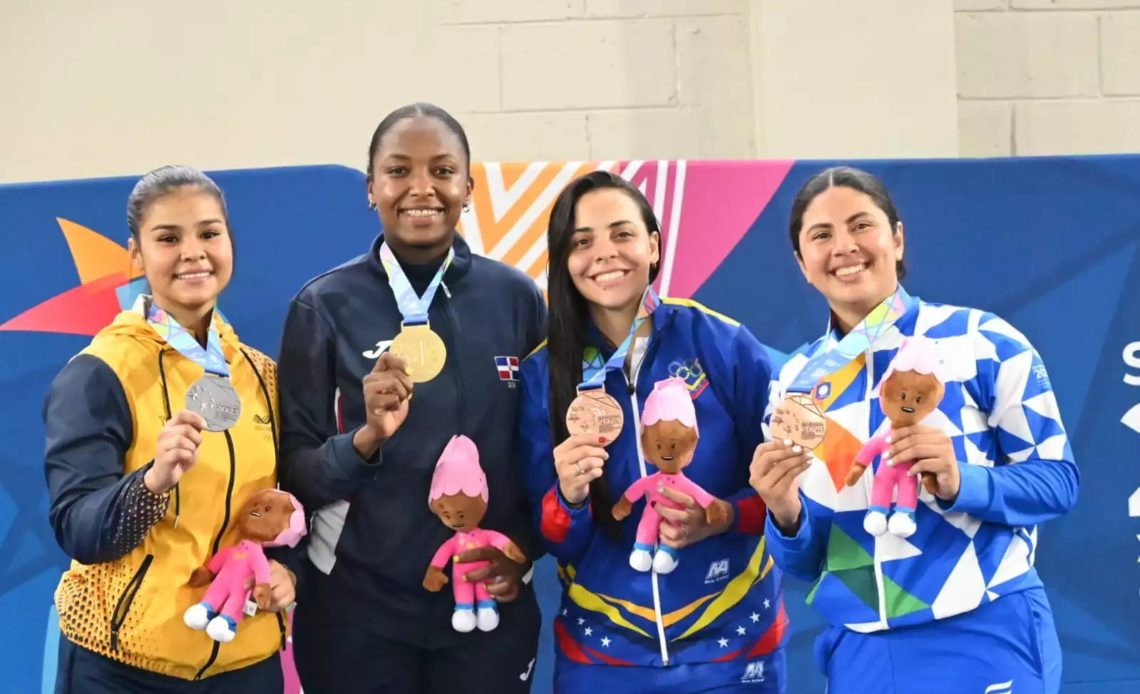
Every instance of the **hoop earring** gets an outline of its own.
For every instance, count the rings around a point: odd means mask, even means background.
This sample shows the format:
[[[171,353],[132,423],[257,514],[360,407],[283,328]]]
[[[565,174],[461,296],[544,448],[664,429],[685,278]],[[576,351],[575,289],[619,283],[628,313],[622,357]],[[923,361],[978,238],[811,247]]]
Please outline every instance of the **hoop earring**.
[[[470,211],[471,205],[470,207],[470,202],[465,202],[462,207],[462,211],[466,213]]]

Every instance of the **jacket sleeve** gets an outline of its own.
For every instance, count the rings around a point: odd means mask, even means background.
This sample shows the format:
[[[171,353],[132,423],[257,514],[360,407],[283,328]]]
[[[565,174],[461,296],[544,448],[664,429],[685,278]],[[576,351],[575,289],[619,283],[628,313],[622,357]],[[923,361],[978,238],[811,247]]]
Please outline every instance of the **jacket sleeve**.
[[[142,480],[150,464],[130,474],[123,474],[125,456],[132,443],[133,421],[126,395],[116,374],[105,362],[91,355],[79,355],[70,361],[53,381],[43,409],[45,432],[45,475],[50,498],[49,519],[60,547],[72,558],[84,564],[107,562],[123,556],[142,543],[150,529],[165,517],[169,504],[169,494],[153,495]]]
[[[725,362],[724,373],[732,374],[728,399],[732,410],[737,441],[737,465],[742,467],[745,484],[725,500],[733,505],[734,517],[730,532],[757,536],[764,531],[766,508],[761,497],[747,483],[748,471],[755,449],[763,440],[762,426],[769,397],[769,390],[773,375],[773,365],[767,351],[745,326],[737,326],[724,342],[728,348],[722,347]]]
[[[817,509],[813,509],[813,504],[800,492],[800,499],[802,508],[799,527],[794,535],[784,535],[776,525],[770,513],[766,513],[765,535],[768,550],[779,567],[786,573],[806,582],[815,582],[822,573],[826,551],[827,528]]]
[[[974,391],[983,400],[979,403],[988,415],[988,424],[996,434],[997,447],[993,468],[959,460],[961,479],[959,494],[953,504],[940,503],[944,510],[965,512],[981,520],[1016,527],[1028,527],[1064,514],[1075,505],[1079,488],[1079,473],[1047,372],[1039,355],[1019,333],[1001,319],[993,317],[983,322],[980,329],[984,338],[994,345],[998,361],[980,361],[978,379],[982,385]]]
[[[283,333],[278,369],[281,416],[281,464],[279,472],[281,488],[294,493],[309,512],[350,496],[366,481],[375,479],[383,455],[379,451],[369,460],[363,459],[351,443],[355,431],[339,433],[336,414],[335,334],[329,322],[313,308],[298,298],[290,306]]]
[[[515,542],[531,564],[538,561],[545,552],[545,547],[537,532],[537,526],[533,521],[532,508],[523,480],[523,493],[518,495],[518,506],[507,529],[509,538]],[[534,351],[545,338],[547,330],[547,308],[544,296],[536,284],[528,278],[526,300],[523,307],[524,343],[519,357],[524,357]],[[520,393],[519,416],[525,408],[526,391]],[[520,447],[516,445],[516,465],[526,467],[526,462],[518,456]],[[523,366],[520,362],[520,381]],[[516,421],[516,432],[519,425]]]
[[[563,497],[558,488],[554,464],[547,404],[541,399],[545,389],[536,381],[547,377],[545,370],[533,368],[533,363],[524,363],[521,373],[520,406],[516,437],[516,458],[520,464],[533,518],[543,547],[559,561],[574,562],[583,557],[592,535],[593,526],[589,500],[579,505],[571,505]]]

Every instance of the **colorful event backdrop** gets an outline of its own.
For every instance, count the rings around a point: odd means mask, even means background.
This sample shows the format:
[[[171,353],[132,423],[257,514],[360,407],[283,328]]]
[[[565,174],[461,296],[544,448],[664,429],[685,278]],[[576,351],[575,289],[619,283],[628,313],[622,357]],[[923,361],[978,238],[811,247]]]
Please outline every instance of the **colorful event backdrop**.
[[[1037,560],[1054,606],[1064,648],[1066,692],[1140,691],[1140,534],[1140,213],[1140,157],[856,162],[884,179],[894,194],[907,230],[908,289],[924,299],[982,307],[1006,317],[1035,343],[1049,368],[1082,473],[1081,499],[1072,515],[1043,526]],[[0,434],[5,442],[0,467],[0,655],[6,692],[33,692],[53,681],[56,635],[51,594],[66,562],[47,523],[40,410],[51,377],[116,312],[129,293],[124,207],[133,178],[0,186],[0,233],[6,253],[0,259]],[[546,216],[561,185],[595,167],[615,170],[643,188],[662,221],[665,255],[660,288],[669,295],[694,298],[743,322],[774,351],[789,352],[821,333],[828,319],[824,305],[805,284],[792,258],[787,232],[788,209],[798,185],[830,162],[629,161],[476,165],[474,205],[461,224],[475,251],[521,268],[544,283]],[[237,274],[221,305],[248,343],[275,355],[287,302],[308,278],[365,250],[379,228],[366,205],[362,173],[338,166],[216,172],[216,178],[228,195],[237,249]],[[791,692],[823,691],[810,651],[820,622],[802,600],[807,586],[788,580]],[[537,579],[544,609],[549,616],[559,592],[548,560],[542,561]],[[548,628],[543,635],[535,692],[549,692],[552,645]]]

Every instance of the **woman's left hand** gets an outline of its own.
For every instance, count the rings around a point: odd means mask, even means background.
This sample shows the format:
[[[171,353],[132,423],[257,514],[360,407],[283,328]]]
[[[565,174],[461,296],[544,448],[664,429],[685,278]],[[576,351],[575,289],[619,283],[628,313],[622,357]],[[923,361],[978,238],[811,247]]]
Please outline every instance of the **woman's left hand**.
[[[700,541],[708,537],[726,532],[731,526],[734,519],[733,507],[730,503],[716,498],[707,510],[700,507],[692,496],[668,487],[660,487],[660,493],[677,504],[680,508],[675,509],[661,504],[656,505],[656,511],[666,521],[660,525],[659,536],[664,544],[679,549]]]
[[[289,607],[295,602],[296,594],[296,580],[294,574],[287,568],[275,560],[269,560],[270,588],[270,600],[266,611],[273,612],[279,612]],[[255,580],[252,576],[246,581],[246,589],[253,591]]]
[[[488,593],[499,602],[511,602],[518,596],[524,571],[524,565],[511,559],[502,551],[494,547],[487,546],[466,551],[456,556],[457,563],[465,563],[487,561],[490,565],[464,574],[467,581],[474,582],[484,582]]]
[[[901,428],[892,432],[889,464],[893,464],[897,461],[914,461],[908,472],[910,476],[922,474],[928,491],[939,498],[952,503],[958,496],[960,485],[960,474],[955,452],[950,437],[940,429],[933,427],[916,425]]]

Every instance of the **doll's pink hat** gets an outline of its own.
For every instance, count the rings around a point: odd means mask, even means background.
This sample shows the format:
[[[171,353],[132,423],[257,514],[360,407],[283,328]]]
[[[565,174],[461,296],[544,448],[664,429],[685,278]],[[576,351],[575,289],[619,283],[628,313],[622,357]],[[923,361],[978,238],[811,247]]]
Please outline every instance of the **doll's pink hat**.
[[[452,436],[437,462],[429,492],[429,503],[445,495],[453,495],[461,492],[469,497],[480,496],[486,504],[489,496],[486,478],[479,461],[479,454],[475,443],[468,437],[462,435]]]
[[[643,426],[651,426],[662,420],[669,421],[679,421],[684,425],[693,429],[699,437],[695,408],[687,385],[684,380],[677,377],[671,377],[655,383],[653,390],[647,398],[642,419]]]

